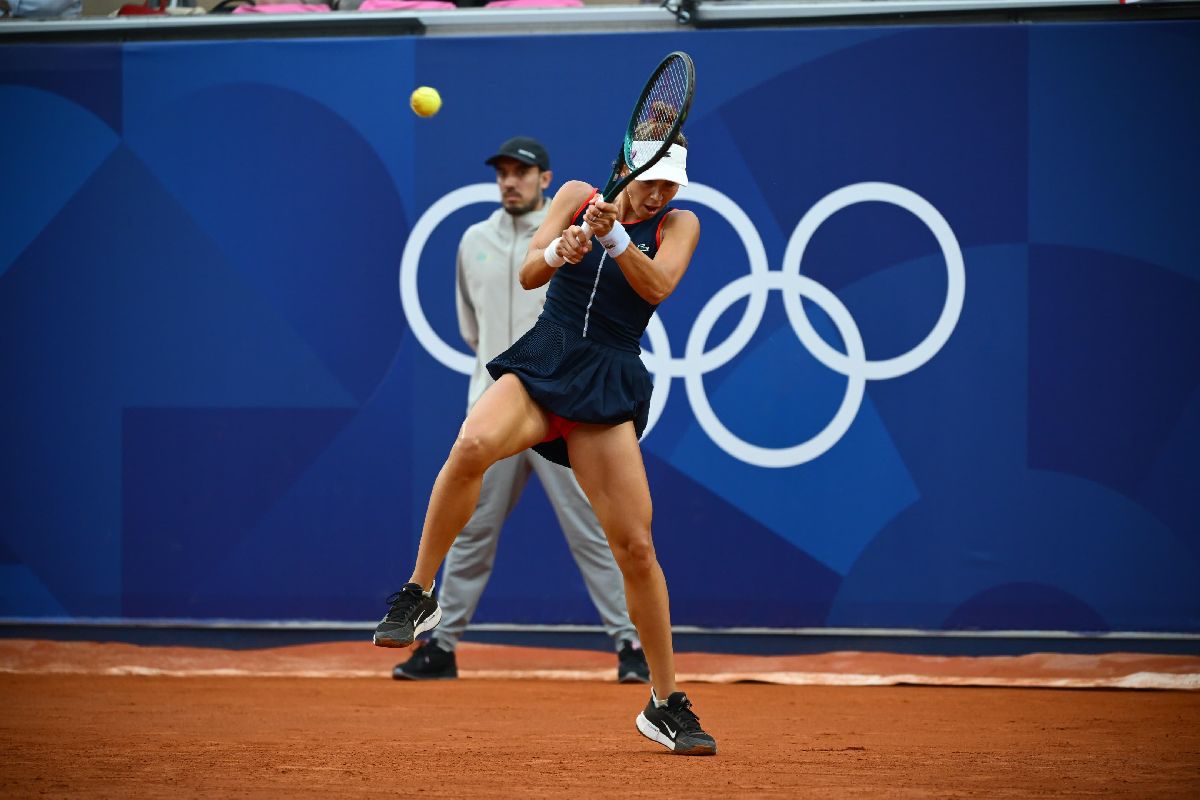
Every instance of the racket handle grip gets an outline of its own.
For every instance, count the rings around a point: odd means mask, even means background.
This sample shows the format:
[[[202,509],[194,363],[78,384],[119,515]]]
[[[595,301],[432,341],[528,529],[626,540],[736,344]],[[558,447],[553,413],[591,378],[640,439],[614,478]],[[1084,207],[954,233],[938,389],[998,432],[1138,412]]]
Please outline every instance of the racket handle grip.
[[[557,254],[557,246],[562,237],[558,237],[550,243],[545,250],[543,255],[546,262],[551,268],[557,269],[561,267],[566,263],[564,258]],[[590,238],[592,234],[592,230],[586,221],[582,224],[581,229],[586,238]]]

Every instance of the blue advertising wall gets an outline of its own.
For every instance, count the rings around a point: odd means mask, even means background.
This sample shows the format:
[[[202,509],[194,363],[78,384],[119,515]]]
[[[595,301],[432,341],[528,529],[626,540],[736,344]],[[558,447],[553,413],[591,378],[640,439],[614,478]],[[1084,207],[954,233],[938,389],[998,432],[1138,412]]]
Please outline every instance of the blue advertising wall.
[[[409,572],[430,486],[465,412],[468,358],[453,316],[453,252],[463,229],[495,208],[493,176],[482,162],[505,137],[539,136],[550,149],[556,178],[602,182],[642,76],[672,48],[693,54],[699,87],[688,129],[692,183],[680,198],[703,222],[699,254],[645,338],[657,399],[643,451],[655,499],[655,537],[678,625],[1200,632],[1200,105],[1200,24],[1169,23],[624,33],[617,65],[600,66],[618,34],[542,37],[353,39],[0,47],[0,618],[372,619]],[[536,480],[508,524],[477,622],[593,623],[598,620]],[[446,100],[440,115],[421,121],[406,106],[417,84],[436,85]]]

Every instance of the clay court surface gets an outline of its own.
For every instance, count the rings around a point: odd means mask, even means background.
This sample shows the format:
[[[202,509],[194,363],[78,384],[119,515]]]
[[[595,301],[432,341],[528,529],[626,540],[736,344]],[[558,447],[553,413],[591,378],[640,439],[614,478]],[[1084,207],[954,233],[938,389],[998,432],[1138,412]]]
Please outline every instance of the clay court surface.
[[[1196,689],[1200,658],[1127,655],[954,659],[850,653],[774,658],[680,654],[680,672],[693,678],[684,685],[721,750],[715,758],[678,758],[638,735],[632,721],[648,695],[645,688],[611,682],[612,654],[463,644],[458,681],[420,684],[392,681],[388,674],[399,653],[346,643],[238,651],[0,640],[0,797],[317,797],[382,796],[477,797],[1073,797],[1200,798],[1200,692]],[[1174,684],[1178,689],[1012,688],[1002,684],[1059,686],[1067,679],[1086,685]]]

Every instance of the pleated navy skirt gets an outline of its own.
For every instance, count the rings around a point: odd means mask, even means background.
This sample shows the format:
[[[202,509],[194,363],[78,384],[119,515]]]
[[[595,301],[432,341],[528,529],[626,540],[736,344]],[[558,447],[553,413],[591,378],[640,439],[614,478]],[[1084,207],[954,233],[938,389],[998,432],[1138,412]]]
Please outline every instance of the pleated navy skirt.
[[[507,350],[488,363],[487,368],[493,379],[499,379],[503,374],[513,373],[520,379],[533,400],[546,410],[566,420],[592,424],[617,424],[632,420],[639,439],[647,424],[653,383],[639,354],[600,343],[543,317]],[[565,440],[560,437],[534,446],[535,452],[556,463],[570,467]]]

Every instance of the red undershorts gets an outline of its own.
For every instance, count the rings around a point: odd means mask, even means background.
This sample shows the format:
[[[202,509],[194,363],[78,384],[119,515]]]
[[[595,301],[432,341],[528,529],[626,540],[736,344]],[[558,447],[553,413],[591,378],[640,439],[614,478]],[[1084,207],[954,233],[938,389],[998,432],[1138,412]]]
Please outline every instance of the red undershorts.
[[[568,436],[580,423],[575,421],[565,419],[551,412],[546,412],[548,417],[549,425],[549,429],[547,434],[542,443],[550,442],[561,437],[565,440]]]

